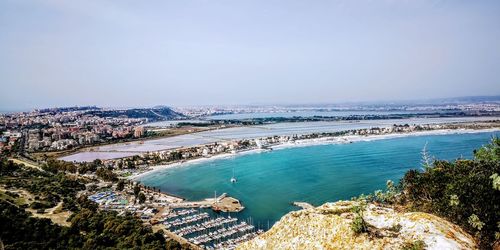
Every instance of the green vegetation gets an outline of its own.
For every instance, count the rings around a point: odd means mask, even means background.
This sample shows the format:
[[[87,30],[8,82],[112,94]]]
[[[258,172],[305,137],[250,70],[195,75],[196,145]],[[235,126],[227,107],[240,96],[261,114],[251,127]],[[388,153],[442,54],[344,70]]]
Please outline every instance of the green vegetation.
[[[150,227],[143,225],[139,219],[130,214],[120,216],[115,212],[99,211],[97,204],[89,200],[84,196],[77,197],[77,192],[86,189],[83,181],[75,177],[70,177],[59,171],[64,166],[57,163],[50,162],[43,168],[47,171],[41,171],[37,169],[26,167],[4,159],[0,159],[0,186],[6,189],[15,190],[22,190],[33,196],[32,202],[23,203],[18,201],[23,198],[16,192],[6,191],[0,192],[0,238],[5,249],[188,249],[173,240],[166,240],[161,231],[154,233]],[[53,208],[59,201],[63,201],[62,209],[73,212],[68,221],[71,225],[67,227],[54,224],[50,219],[32,217],[30,213],[25,210],[27,203],[30,203],[30,207],[42,212],[47,208]]]
[[[407,243],[403,246],[402,250],[424,250],[426,246],[425,242],[421,240],[416,240],[418,241],[410,242]]]
[[[110,247],[120,249],[166,249],[165,240],[161,232],[153,233],[151,228],[143,226],[141,221],[131,215],[119,216],[114,212],[108,212],[92,210],[87,208],[83,208],[77,213],[73,214],[70,218],[71,225],[70,230],[84,233],[85,237],[83,248],[88,249],[100,249]]]
[[[450,110],[446,112],[428,112],[405,114],[382,114],[350,115],[328,116],[309,116],[305,117],[301,116],[285,117],[267,117],[259,118],[237,119],[217,119],[209,121],[212,124],[220,124],[243,125],[258,125],[288,122],[305,122],[328,121],[339,121],[362,120],[371,120],[394,119],[403,119],[423,117],[429,118],[430,117],[460,117],[469,115],[466,112]],[[219,114],[223,116],[227,114]],[[189,123],[188,125],[193,125]]]
[[[137,198],[139,194],[141,189],[139,185],[135,185],[133,189],[134,195],[136,198]]]
[[[78,191],[84,190],[85,186],[82,181],[68,176],[62,173],[55,174],[50,172],[43,172],[33,168],[28,168],[4,159],[0,161],[0,185],[3,185],[7,189],[21,189],[26,191],[33,195],[35,201],[30,206],[34,209],[50,208],[54,206],[65,197],[75,197]]]
[[[368,227],[366,223],[361,215],[357,214],[353,220],[351,224],[351,228],[355,234],[360,234],[366,232]]]
[[[181,118],[184,117],[183,115],[174,111],[167,107],[159,107],[157,108],[131,109],[123,110],[97,110],[87,111],[85,114],[93,115],[101,117],[117,117],[138,118],[147,118],[151,121],[156,121],[160,120]]]
[[[388,180],[386,184],[386,188],[387,187],[385,192],[381,190],[377,190],[372,194],[365,195],[363,194],[358,197],[353,197],[353,200],[355,200],[363,202],[370,201],[368,202],[389,203],[395,203],[400,197],[400,188],[396,187],[392,181]]]
[[[144,193],[140,192],[138,196],[139,203],[141,203],[141,204],[145,202],[146,200],[146,195],[145,197]]]
[[[26,212],[22,209],[6,201],[0,200],[0,236],[6,249],[126,249],[187,249],[176,242],[171,240],[166,241],[161,232],[153,233],[151,228],[143,226],[141,221],[131,215],[119,216],[114,212],[109,212],[97,211],[97,206],[87,208],[88,205],[82,205],[81,209],[70,217],[71,227],[64,227],[53,224],[49,219],[41,219],[30,217],[30,214]]]
[[[118,191],[122,191],[124,189],[125,185],[125,181],[123,180],[119,180],[117,183],[116,190]]]
[[[411,211],[420,211],[438,215],[460,226],[476,238],[480,248],[485,249],[490,249],[494,243],[500,241],[500,138],[494,138],[491,143],[479,149],[474,151],[474,158],[469,160],[460,159],[453,162],[438,160],[431,161],[424,149],[423,158],[423,170],[409,170],[401,180],[399,185],[395,186],[392,181],[388,181],[386,191],[378,190],[372,194],[359,196],[352,199],[362,202],[371,202],[396,205]],[[353,211],[357,214],[351,226],[354,232],[359,233],[363,231],[365,225],[359,212]],[[426,248],[417,241],[407,245],[407,249],[421,249]]]
[[[118,180],[117,176],[111,169],[103,168],[105,167],[101,167],[97,169],[96,174],[98,177],[105,181],[111,181],[113,182]]]
[[[459,225],[477,238],[481,248],[490,248],[497,239],[495,235],[500,235],[500,195],[498,174],[500,174],[500,138],[494,138],[491,143],[474,152],[474,158],[470,160],[459,159],[454,162],[442,161],[435,161],[423,171],[411,170],[407,172],[401,182],[402,194],[402,200],[409,209],[433,213],[446,218],[452,222]]]
[[[31,217],[29,213],[7,201],[0,200],[0,236],[6,249],[61,249],[69,247],[74,247],[78,248],[83,246],[84,238],[77,232],[73,231],[69,228],[65,228],[55,225],[48,219],[39,219]]]
[[[363,218],[363,212],[365,208],[365,204],[360,204],[359,206],[355,206],[352,208],[352,212],[356,214],[351,224],[351,228],[355,234],[359,234],[363,233],[368,232],[368,225],[364,219]]]

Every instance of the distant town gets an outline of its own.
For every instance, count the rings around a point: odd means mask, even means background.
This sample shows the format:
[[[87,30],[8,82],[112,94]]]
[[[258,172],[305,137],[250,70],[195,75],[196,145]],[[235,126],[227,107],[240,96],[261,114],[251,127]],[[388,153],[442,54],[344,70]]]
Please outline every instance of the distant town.
[[[91,207],[96,211],[111,212],[123,218],[130,215],[153,233],[159,233],[172,244],[188,249],[231,249],[262,234],[269,226],[255,226],[252,222],[229,216],[212,214],[222,212],[237,213],[245,209],[245,204],[225,193],[221,193],[196,201],[184,199],[159,188],[145,186],[137,181],[138,177],[156,170],[198,160],[229,156],[248,151],[269,151],[282,147],[329,143],[345,144],[368,138],[383,138],[387,136],[404,136],[416,134],[449,133],[456,131],[479,131],[498,130],[500,126],[500,99],[465,101],[433,104],[343,105],[303,106],[173,107],[162,106],[150,108],[110,109],[93,106],[52,108],[5,114],[0,114],[0,150],[3,178],[0,183],[2,197],[40,218],[46,218],[60,226],[67,226]],[[340,129],[336,131],[327,131],[228,139],[191,146],[182,146],[136,153],[122,157],[84,161],[63,161],[61,157],[83,151],[92,152],[96,148],[107,145],[136,143],[140,145],[148,140],[166,138],[206,131],[287,123],[301,123],[328,122],[351,125],[361,122],[386,121],[384,126],[375,126]],[[71,190],[57,186],[59,181],[70,182]],[[453,119],[440,122],[424,123],[429,119]],[[311,208],[311,204],[296,202],[301,207]],[[28,181],[38,175],[35,186]],[[234,174],[230,182],[238,182]],[[41,185],[47,186],[42,190],[35,188]],[[422,122],[414,125],[415,118]]]
[[[106,109],[93,106],[39,109],[28,112],[23,112],[0,114],[0,152],[15,149],[30,152],[39,152],[60,151],[82,147],[110,143],[130,141],[135,139],[168,136],[197,132],[202,130],[232,126],[254,125],[284,122],[317,121],[362,120],[392,119],[422,117],[462,117],[493,116],[500,115],[500,98],[485,98],[481,99],[460,99],[446,100],[442,103],[426,104],[371,104],[317,105],[259,106],[224,106],[184,107],[172,108],[161,106],[152,108]],[[164,121],[175,120],[168,133],[162,132],[149,125],[153,122]],[[257,114],[266,113],[268,117],[240,118],[226,118],[222,115],[241,114]],[[342,112],[354,112],[350,115],[333,115],[328,112]],[[314,116],[302,116],[302,112],[316,112]],[[363,111],[367,114],[355,114]],[[291,114],[284,118],[282,114]],[[147,131],[148,126],[154,128]]]

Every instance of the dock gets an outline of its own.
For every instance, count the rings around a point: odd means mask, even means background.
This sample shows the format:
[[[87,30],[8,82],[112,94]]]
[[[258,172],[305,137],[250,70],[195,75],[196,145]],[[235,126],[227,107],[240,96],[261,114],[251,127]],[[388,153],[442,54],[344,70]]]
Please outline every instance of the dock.
[[[186,201],[174,203],[171,204],[171,207],[176,208],[210,208],[217,212],[238,212],[242,211],[245,207],[241,204],[239,200],[235,198],[228,196],[225,192],[217,198],[209,198],[199,201]]]
[[[214,203],[212,205],[212,209],[217,212],[238,212],[242,211],[245,207],[240,203],[240,201],[235,198],[227,196],[222,197],[224,198],[219,199]]]
[[[194,249],[234,249],[238,244],[251,239],[263,233],[263,230],[256,228],[251,222],[251,220],[243,221],[235,217],[214,214],[210,215],[202,210],[192,208],[184,209],[171,209],[161,212],[161,216],[156,217],[156,221],[153,226],[156,231],[163,230],[165,236],[179,241],[185,244],[189,244]]]

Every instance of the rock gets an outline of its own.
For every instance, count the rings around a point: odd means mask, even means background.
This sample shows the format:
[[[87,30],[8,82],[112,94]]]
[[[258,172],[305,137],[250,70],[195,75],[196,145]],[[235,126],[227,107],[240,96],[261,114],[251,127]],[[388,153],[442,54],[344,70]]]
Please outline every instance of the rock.
[[[476,249],[476,244],[473,238],[459,227],[441,218],[430,214],[417,212],[411,213],[399,213],[390,208],[369,204],[364,207],[362,217],[368,225],[368,229],[366,233],[355,234],[351,227],[352,220],[357,216],[351,209],[355,206],[359,206],[359,202],[347,201],[342,201],[334,203],[327,203],[317,208],[305,209],[288,213],[267,232],[246,243],[239,245],[236,249],[376,249],[401,249],[406,246],[419,242],[425,243],[425,249]]]

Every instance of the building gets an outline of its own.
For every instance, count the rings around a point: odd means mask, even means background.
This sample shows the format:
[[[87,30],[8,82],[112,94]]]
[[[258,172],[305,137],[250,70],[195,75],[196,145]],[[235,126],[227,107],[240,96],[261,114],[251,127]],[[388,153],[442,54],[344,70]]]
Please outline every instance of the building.
[[[143,136],[144,134],[144,127],[135,127],[134,132],[134,137],[138,138]]]

